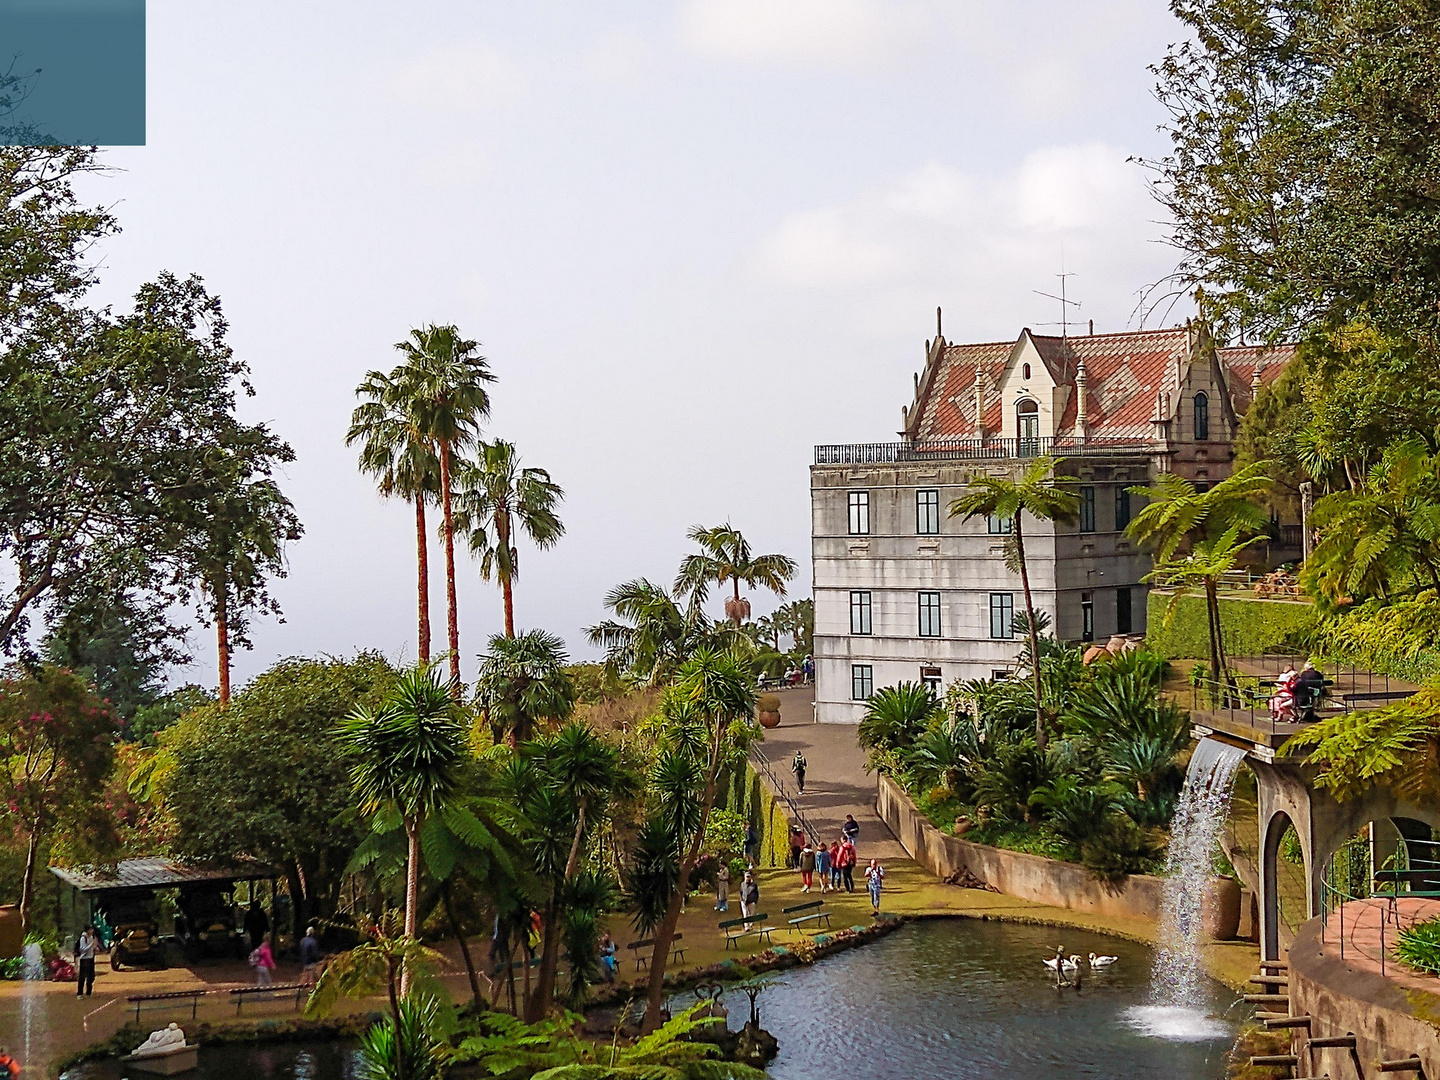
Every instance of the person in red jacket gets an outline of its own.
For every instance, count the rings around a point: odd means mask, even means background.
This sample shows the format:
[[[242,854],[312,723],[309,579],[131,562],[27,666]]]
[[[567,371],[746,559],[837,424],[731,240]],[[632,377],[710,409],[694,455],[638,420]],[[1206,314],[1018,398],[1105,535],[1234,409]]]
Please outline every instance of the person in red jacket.
[[[857,855],[855,845],[847,837],[841,845],[840,852],[840,861],[843,882],[847,892],[854,893],[854,886],[853,869],[857,861]]]

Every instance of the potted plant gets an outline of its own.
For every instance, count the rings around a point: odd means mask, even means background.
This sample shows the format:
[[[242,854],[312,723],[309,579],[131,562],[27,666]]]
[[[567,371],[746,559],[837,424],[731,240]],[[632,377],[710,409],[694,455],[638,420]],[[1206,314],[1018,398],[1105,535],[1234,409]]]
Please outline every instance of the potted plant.
[[[780,711],[781,703],[778,695],[770,694],[763,694],[757,698],[757,714],[761,726],[768,729],[777,727],[780,723],[781,719]]]

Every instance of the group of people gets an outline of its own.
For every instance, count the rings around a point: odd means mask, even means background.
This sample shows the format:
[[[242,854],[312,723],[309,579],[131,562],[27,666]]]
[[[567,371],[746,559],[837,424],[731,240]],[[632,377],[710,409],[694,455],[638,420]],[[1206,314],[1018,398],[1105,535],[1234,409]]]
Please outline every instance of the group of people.
[[[1269,699],[1269,709],[1274,720],[1291,722],[1312,717],[1324,694],[1325,677],[1308,659],[1298,673],[1292,665],[1276,679],[1274,695]]]

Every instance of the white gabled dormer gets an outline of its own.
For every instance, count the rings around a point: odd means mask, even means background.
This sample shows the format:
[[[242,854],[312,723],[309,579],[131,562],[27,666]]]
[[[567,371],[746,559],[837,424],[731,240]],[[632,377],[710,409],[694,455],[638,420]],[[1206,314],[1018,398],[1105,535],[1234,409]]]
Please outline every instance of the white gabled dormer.
[[[1058,421],[1068,397],[1068,388],[1058,384],[1038,350],[1028,328],[1022,331],[999,378],[1000,397],[1003,405],[1000,437],[1008,439],[1024,437],[1046,439],[1053,438]],[[1022,416],[1026,425],[1034,424],[1033,430],[1021,431]]]

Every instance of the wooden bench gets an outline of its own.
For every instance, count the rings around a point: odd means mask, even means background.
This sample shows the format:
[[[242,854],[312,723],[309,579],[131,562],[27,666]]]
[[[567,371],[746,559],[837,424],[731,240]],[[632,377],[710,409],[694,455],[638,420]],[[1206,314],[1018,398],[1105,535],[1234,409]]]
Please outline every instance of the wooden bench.
[[[761,944],[774,944],[771,936],[776,928],[772,926],[756,926],[746,929],[746,924],[760,923],[769,916],[765,913],[758,913],[747,918],[743,917],[719,922],[718,927],[725,933],[727,950],[734,943],[737,947],[740,939],[753,934]]]
[[[313,987],[303,983],[297,984],[275,984],[267,986],[255,986],[232,989],[229,993],[236,1004],[236,1016],[240,1015],[243,1004],[247,998],[255,998],[261,995],[269,995],[276,996],[280,994],[294,992],[294,1007],[298,1012],[302,1000]]]
[[[632,950],[637,972],[648,969],[649,957],[642,954],[642,950],[653,947],[654,939],[642,939],[629,943],[626,947]],[[683,933],[675,933],[671,941],[671,963],[683,963],[686,950],[684,946],[677,946],[675,943],[683,939]]]
[[[126,998],[127,1003],[135,1007],[135,1019],[138,1024],[142,1010],[149,1011],[170,1008],[189,1000],[192,1010],[192,1020],[196,1018],[199,999],[207,994],[209,990],[199,990],[181,991],[144,995],[133,995]]]
[[[831,927],[829,911],[824,909],[824,901],[817,900],[782,909],[782,914],[789,915],[797,913],[808,912],[788,919],[789,926],[797,931],[803,929],[804,924],[811,922],[816,922],[818,931],[818,921],[823,920],[827,930]]]

